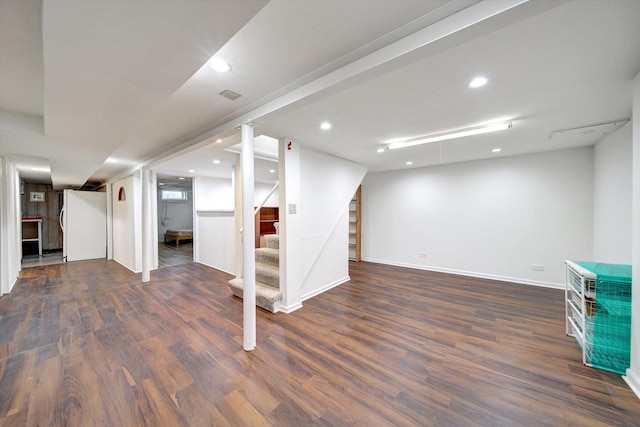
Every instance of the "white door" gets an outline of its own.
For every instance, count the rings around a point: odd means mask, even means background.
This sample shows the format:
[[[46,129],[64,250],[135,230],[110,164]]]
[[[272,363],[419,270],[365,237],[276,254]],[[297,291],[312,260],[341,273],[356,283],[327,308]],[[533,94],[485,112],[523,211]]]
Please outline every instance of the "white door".
[[[100,192],[77,191],[66,189],[64,193],[64,201],[61,224],[63,225],[63,256],[66,262],[100,258],[106,258],[106,214],[107,208],[106,193]]]

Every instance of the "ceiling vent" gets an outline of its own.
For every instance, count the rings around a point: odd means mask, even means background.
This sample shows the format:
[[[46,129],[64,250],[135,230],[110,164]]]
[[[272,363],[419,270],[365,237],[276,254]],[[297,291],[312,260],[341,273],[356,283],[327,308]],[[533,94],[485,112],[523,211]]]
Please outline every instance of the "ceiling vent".
[[[241,95],[238,93],[231,90],[224,90],[218,94],[220,95],[231,100],[235,100],[239,98]]]
[[[550,140],[566,142],[570,141],[581,142],[588,142],[594,144],[602,140],[605,136],[613,133],[629,121],[629,118],[628,118],[615,121],[581,127],[555,131],[551,133],[549,138]]]

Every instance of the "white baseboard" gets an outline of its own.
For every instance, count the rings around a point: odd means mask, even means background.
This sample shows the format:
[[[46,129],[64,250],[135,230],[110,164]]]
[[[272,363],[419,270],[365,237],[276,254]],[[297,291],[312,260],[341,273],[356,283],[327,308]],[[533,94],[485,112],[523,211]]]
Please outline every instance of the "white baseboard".
[[[223,272],[235,276],[235,273],[220,268],[216,266],[212,265],[202,262],[198,261],[194,261],[194,263],[197,263]]]
[[[301,299],[304,301],[308,299],[318,295],[325,292],[350,280],[350,275],[345,277],[337,280],[320,288],[308,293],[303,295]]]
[[[364,261],[380,264],[390,265],[415,269],[452,274],[500,281],[511,282],[521,284],[558,289],[565,289],[564,285],[560,283],[545,282],[505,276],[474,272],[453,269],[433,267],[406,263],[402,263],[384,260],[369,258],[363,258]]]
[[[640,399],[640,378],[639,374],[634,373],[630,368],[626,370],[626,375],[622,377],[639,399]]]
[[[10,284],[6,293],[4,294],[8,294],[10,293],[17,282],[18,280],[17,276]],[[0,297],[2,295],[1,291],[0,293]]]
[[[282,312],[286,314],[289,314],[303,307],[301,303],[297,303],[290,306],[286,306],[282,305],[279,306],[278,312]]]

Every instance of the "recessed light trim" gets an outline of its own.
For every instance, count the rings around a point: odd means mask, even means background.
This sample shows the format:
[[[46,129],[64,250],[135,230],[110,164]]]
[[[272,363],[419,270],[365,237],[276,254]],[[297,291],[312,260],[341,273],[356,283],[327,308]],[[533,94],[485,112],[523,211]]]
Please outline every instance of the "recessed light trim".
[[[231,65],[221,58],[213,57],[209,62],[210,65],[213,70],[220,73],[226,73],[230,71],[231,71]]]
[[[322,124],[321,122],[320,128],[324,130],[328,130],[332,128],[332,127],[331,123],[327,122],[323,122]]]
[[[483,86],[487,84],[488,83],[488,79],[487,78],[482,76],[475,77],[469,84],[470,89],[471,88],[478,88]]]
[[[502,122],[466,128],[460,129],[445,133],[435,134],[415,138],[407,140],[391,142],[387,147],[389,149],[395,149],[430,143],[476,135],[503,130],[509,129],[513,126],[511,121]]]

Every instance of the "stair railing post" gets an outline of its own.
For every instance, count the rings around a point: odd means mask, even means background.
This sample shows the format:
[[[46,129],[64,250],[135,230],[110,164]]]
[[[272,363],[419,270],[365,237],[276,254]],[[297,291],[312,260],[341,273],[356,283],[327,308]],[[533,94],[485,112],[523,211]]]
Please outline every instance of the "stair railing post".
[[[242,222],[243,272],[243,347],[245,351],[251,351],[255,349],[256,343],[256,295],[255,272],[255,242],[254,237],[255,233],[254,210],[254,148],[253,127],[248,124],[241,125],[242,147],[241,154],[242,160]]]

